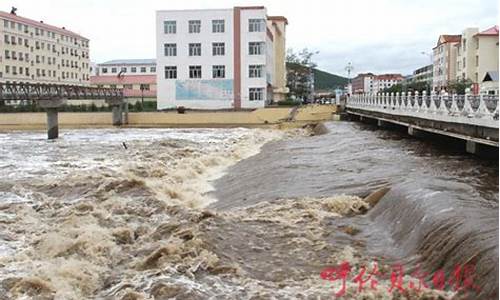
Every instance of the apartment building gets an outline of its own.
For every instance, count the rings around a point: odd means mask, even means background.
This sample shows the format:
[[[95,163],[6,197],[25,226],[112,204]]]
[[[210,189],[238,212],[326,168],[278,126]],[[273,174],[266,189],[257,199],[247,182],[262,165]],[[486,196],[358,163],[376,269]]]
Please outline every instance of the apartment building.
[[[37,21],[16,15],[15,9],[10,13],[0,11],[0,82],[23,82],[80,85],[87,85],[90,81],[89,39],[66,29],[47,24],[42,21]]]
[[[416,69],[413,73],[410,80],[413,82],[424,82],[428,84],[430,86],[432,86],[433,82],[433,65],[432,64]]]
[[[433,89],[438,91],[447,87],[449,81],[456,79],[456,60],[457,54],[455,46],[461,42],[461,35],[441,35],[438,40],[437,45],[433,49]]]
[[[488,73],[493,73],[498,72],[499,56],[499,29],[497,25],[480,32],[478,28],[467,28],[462,33],[461,42],[455,46],[457,54],[456,67],[456,80],[469,80],[473,82],[473,93],[479,93],[480,91],[487,92],[491,91],[491,83],[483,84],[484,79]],[[495,88],[498,92],[498,87]]]
[[[285,27],[287,22],[284,17],[276,17],[268,18],[266,8],[262,6],[250,6],[225,9],[158,11],[156,15],[157,49],[157,79],[158,109],[182,106],[190,108],[209,109],[234,109],[262,107],[271,102],[276,90],[279,99],[286,90],[286,86],[274,86],[279,84],[284,85],[284,71]],[[275,47],[275,42],[279,38],[279,46]],[[282,55],[274,56],[281,51]]]
[[[287,86],[286,54],[286,27],[288,24],[288,20],[282,16],[269,16],[267,20],[269,28],[273,37],[274,72],[273,81],[273,102],[277,102],[286,100],[289,89]]]
[[[400,74],[383,74],[379,75],[375,75],[373,79],[373,93],[375,93],[382,92],[384,89],[389,88],[397,84],[400,84],[405,78]]]
[[[90,77],[90,81],[93,86],[115,88],[123,88],[124,96],[129,97],[141,97],[156,98],[156,82],[157,76],[156,63],[156,59],[125,59],[121,60],[113,60],[95,65],[96,75]]]
[[[356,77],[352,79],[352,89],[353,93],[373,93],[373,82],[375,75],[372,73],[361,73],[356,76]]]

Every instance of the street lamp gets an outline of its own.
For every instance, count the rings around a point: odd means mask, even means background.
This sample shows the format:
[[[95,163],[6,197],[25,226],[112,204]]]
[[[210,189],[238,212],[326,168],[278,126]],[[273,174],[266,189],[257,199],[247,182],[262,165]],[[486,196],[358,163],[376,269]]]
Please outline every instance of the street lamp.
[[[347,66],[345,68],[346,71],[348,76],[348,89],[347,93],[348,93],[350,97],[350,95],[352,92],[351,71],[352,72],[354,68],[351,62],[348,62]]]
[[[428,56],[430,60],[432,66],[433,62],[433,54],[423,51],[422,50],[421,54],[424,55]]]

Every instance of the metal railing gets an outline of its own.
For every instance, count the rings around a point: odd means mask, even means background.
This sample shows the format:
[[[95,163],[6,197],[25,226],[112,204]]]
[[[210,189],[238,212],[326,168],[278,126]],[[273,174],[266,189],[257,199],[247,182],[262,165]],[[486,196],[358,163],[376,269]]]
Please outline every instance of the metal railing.
[[[0,101],[10,100],[34,100],[38,101],[43,100],[49,100],[64,99],[68,100],[79,99],[91,100],[98,99],[123,99],[123,90],[114,88],[106,88],[82,86],[49,84],[25,83],[0,83]]]

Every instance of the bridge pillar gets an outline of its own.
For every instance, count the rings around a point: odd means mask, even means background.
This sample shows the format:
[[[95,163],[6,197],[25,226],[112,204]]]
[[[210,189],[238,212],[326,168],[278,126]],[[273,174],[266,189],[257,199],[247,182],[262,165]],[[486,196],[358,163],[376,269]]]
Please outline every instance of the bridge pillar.
[[[377,120],[377,126],[380,127],[384,127],[386,124],[386,122],[382,120]]]
[[[477,143],[473,141],[467,140],[466,143],[466,152],[472,154],[477,154],[478,148],[478,147]]]
[[[128,112],[129,114],[128,101],[126,100],[124,100],[123,107],[123,124],[128,124]]]
[[[423,135],[422,131],[412,126],[408,126],[408,135],[415,137],[422,137]]]
[[[123,105],[123,99],[106,99],[105,101],[108,105],[112,107],[112,125],[117,126],[121,126],[123,123],[123,109],[122,111]]]
[[[48,139],[54,139],[58,138],[58,108],[62,106],[66,103],[66,99],[53,99],[49,100],[42,100],[38,101],[39,106],[46,110],[47,116],[47,131]]]

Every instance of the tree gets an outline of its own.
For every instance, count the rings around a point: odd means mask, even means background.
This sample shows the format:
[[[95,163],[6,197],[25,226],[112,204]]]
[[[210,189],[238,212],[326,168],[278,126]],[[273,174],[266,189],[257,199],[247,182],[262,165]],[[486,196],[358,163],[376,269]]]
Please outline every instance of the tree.
[[[314,76],[313,69],[318,65],[313,60],[313,56],[320,53],[316,51],[312,52],[305,48],[296,53],[292,48],[287,50],[286,60],[287,72],[287,86],[290,90],[290,94],[302,99],[303,98],[309,98],[313,92],[314,86]]]
[[[386,88],[381,92],[388,93],[394,93],[399,92],[400,94],[403,90],[403,85],[401,84],[395,84],[388,88]]]
[[[287,49],[286,62],[289,63],[293,63],[301,65],[305,67],[311,68],[315,68],[317,65],[313,60],[313,56],[319,54],[319,51],[310,52],[307,47],[296,53],[295,52],[292,48],[288,48],[290,49]]]
[[[448,82],[448,90],[454,93],[461,94],[465,94],[466,90],[466,89],[471,88],[471,87],[473,83],[470,79],[459,79],[461,80],[457,80]]]

